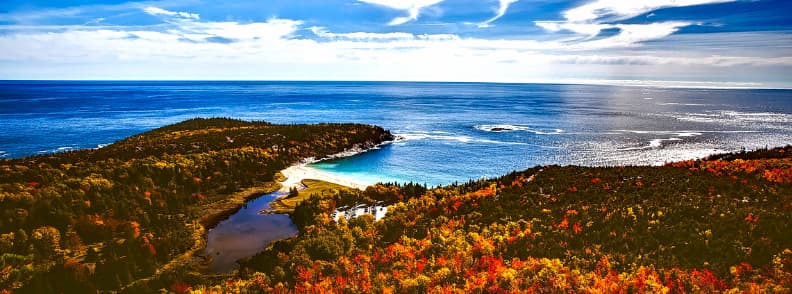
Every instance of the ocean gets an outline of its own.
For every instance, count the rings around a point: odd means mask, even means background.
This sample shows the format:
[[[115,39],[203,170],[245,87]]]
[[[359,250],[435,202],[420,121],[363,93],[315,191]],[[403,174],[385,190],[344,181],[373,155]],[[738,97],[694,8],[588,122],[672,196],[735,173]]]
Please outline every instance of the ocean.
[[[432,186],[502,175],[508,172],[545,164],[602,166],[623,165],[653,165],[705,156],[714,153],[792,144],[792,90],[716,89],[684,89],[583,85],[460,83],[366,82],[221,82],[167,81],[148,82],[48,81],[2,81],[0,87],[0,158],[12,158],[86,148],[99,148],[122,138],[194,117],[226,117],[284,123],[352,122],[379,125],[392,131],[400,139],[390,145],[349,158],[314,164],[316,168],[368,182],[419,182]]]

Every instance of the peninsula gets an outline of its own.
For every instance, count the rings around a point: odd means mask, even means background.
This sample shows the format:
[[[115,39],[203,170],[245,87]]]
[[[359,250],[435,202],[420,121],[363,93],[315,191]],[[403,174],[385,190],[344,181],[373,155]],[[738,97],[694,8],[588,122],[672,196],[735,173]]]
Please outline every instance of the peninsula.
[[[140,134],[99,149],[82,150],[0,161],[0,251],[2,255],[0,289],[25,293],[53,293],[66,289],[71,292],[88,293],[99,291],[115,291],[148,292],[169,287],[178,273],[192,272],[193,259],[204,248],[206,230],[237,210],[248,200],[282,188],[274,178],[277,172],[309,158],[321,158],[346,151],[369,148],[394,138],[389,132],[379,127],[355,124],[280,125],[218,118],[214,119],[193,119]]]

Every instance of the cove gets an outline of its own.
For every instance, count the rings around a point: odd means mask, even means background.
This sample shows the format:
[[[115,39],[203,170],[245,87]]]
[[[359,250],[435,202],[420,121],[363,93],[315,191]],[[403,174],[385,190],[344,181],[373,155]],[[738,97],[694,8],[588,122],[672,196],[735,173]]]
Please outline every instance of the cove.
[[[204,254],[212,259],[208,267],[215,272],[224,273],[230,272],[238,266],[236,260],[252,256],[259,252],[267,245],[276,240],[291,237],[297,235],[298,231],[288,215],[282,214],[259,214],[261,210],[270,208],[269,203],[280,197],[285,196],[288,192],[276,191],[256,198],[247,202],[240,210],[208,231],[207,238],[207,244]]]

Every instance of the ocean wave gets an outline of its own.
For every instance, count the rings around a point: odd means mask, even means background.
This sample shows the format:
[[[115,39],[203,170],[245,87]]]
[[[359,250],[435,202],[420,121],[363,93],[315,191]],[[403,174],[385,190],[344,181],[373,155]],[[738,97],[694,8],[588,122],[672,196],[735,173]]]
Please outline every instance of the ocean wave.
[[[648,145],[636,147],[618,148],[617,151],[629,151],[653,149],[659,149],[664,148],[665,144],[662,142],[671,141],[682,141],[686,138],[704,135],[704,131],[694,131],[686,130],[678,131],[664,130],[660,131],[656,130],[651,131],[639,130],[613,130],[614,132],[623,133],[628,133],[659,136],[670,136],[666,138],[654,138],[648,141]]]
[[[413,140],[423,140],[427,139],[431,140],[450,141],[455,141],[463,143],[481,143],[490,144],[513,145],[533,145],[528,143],[518,142],[501,141],[486,139],[476,138],[468,136],[460,135],[438,135],[426,133],[408,133],[404,134],[397,134],[396,136],[406,141]]]
[[[657,149],[661,149],[665,147],[665,144],[662,142],[671,141],[683,141],[682,138],[673,137],[671,138],[659,138],[651,139],[648,143],[648,145],[641,146],[635,147],[617,148],[616,151],[635,151],[642,150]]]
[[[0,150],[0,158],[4,158],[8,156],[7,152]]]
[[[71,151],[76,150],[76,147],[74,146],[62,146],[54,149],[37,151],[39,152],[36,152],[40,154],[57,153]]]
[[[649,147],[654,148],[659,148],[663,147],[663,142],[666,141],[682,141],[682,139],[678,138],[666,138],[664,139],[654,139],[650,141],[649,146]]]
[[[750,112],[728,111],[720,111],[721,114],[728,116],[747,117],[751,118],[752,117],[771,117],[777,119],[783,119],[783,121],[788,121],[792,116],[792,115],[788,114],[781,113],[767,112]]]
[[[665,103],[656,103],[657,105],[664,106],[672,106],[670,105],[679,106],[707,106],[710,104],[691,103],[682,103],[672,102],[669,102]]]
[[[301,161],[301,164],[311,164],[323,161],[344,158],[353,156],[374,150],[380,149],[384,146],[393,143],[398,140],[398,138],[393,141],[385,141],[381,143],[377,144],[356,144],[352,147],[345,150],[341,152],[333,154],[320,158],[310,157],[305,159]]]
[[[475,125],[474,128],[478,130],[489,132],[498,132],[521,131],[533,133],[539,135],[556,135],[565,132],[561,129],[547,130],[539,130],[530,128],[526,126],[515,125],[503,124],[498,124],[494,125]]]
[[[739,150],[733,150],[723,149],[701,146],[688,146],[677,148],[650,149],[632,148],[635,152],[613,152],[606,154],[592,154],[588,157],[579,159],[570,163],[577,164],[599,166],[621,166],[626,162],[637,165],[644,165],[661,166],[669,162],[702,158],[715,154],[733,152]]]
[[[614,132],[629,133],[639,134],[662,135],[670,135],[676,137],[691,137],[704,135],[705,131],[691,131],[687,130],[679,131],[653,131],[631,130],[613,130]]]
[[[702,113],[674,113],[668,114],[673,118],[684,121],[729,124],[759,123],[780,124],[787,124],[792,123],[792,114],[768,112],[750,112],[728,111],[709,111]]]

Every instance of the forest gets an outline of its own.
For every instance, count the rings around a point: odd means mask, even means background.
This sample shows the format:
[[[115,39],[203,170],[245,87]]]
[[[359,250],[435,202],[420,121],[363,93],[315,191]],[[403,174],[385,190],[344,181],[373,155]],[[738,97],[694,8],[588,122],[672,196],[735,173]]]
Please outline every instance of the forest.
[[[296,208],[292,216],[300,231],[298,237],[276,242],[257,255],[243,262],[238,276],[216,283],[196,281],[183,283],[181,289],[202,293],[563,293],[791,293],[792,283],[792,146],[715,156],[705,159],[672,163],[659,167],[600,167],[552,166],[536,167],[497,178],[429,189],[419,185],[379,184],[362,191],[343,191],[331,196],[314,195]],[[386,217],[378,222],[367,216],[335,222],[328,216],[334,208],[361,202],[365,203],[384,202],[391,204]]]
[[[132,293],[154,292],[158,289],[167,289],[182,276],[198,274],[187,270],[191,253],[201,249],[207,228],[242,205],[244,198],[229,206],[228,197],[248,192],[243,198],[259,196],[260,190],[277,189],[272,177],[280,170],[301,160],[312,157],[320,158],[355,147],[366,148],[394,138],[390,133],[379,127],[355,124],[282,125],[217,118],[213,119],[193,119],[127,138],[100,149],[83,150],[0,161],[0,287],[3,293],[88,293],[118,291]]]

